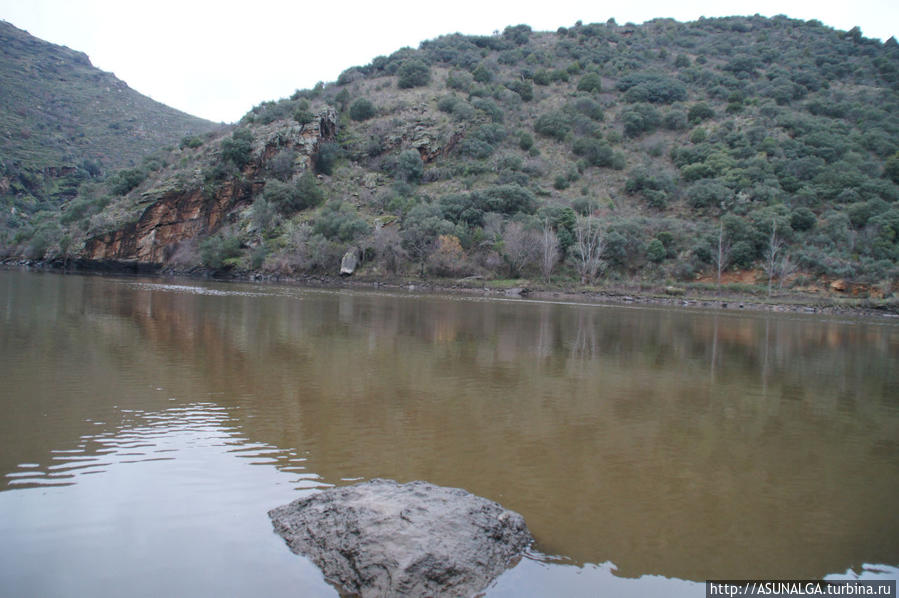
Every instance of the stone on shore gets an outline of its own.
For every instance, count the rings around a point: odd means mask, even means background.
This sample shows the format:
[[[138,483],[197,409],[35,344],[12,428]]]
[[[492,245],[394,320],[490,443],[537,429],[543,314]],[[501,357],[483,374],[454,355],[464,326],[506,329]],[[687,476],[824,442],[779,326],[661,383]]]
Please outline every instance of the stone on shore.
[[[443,487],[420,481],[403,484],[390,480],[375,479],[357,485],[328,489],[269,511],[275,529],[286,541],[293,552],[307,556],[320,568],[327,579],[345,593],[367,596],[470,596],[482,591],[501,573],[515,562],[533,540],[521,515],[505,509],[497,503],[457,488]]]

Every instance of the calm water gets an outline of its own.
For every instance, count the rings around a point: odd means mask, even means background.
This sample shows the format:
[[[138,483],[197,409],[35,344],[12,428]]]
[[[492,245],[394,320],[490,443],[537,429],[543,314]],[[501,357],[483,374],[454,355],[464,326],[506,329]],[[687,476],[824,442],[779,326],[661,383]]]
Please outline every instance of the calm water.
[[[272,531],[266,510],[316,489],[377,477],[463,487],[522,513],[537,540],[535,553],[502,576],[486,595],[703,595],[705,578],[818,578],[834,574],[896,576],[899,568],[899,321],[631,308],[158,280],[0,272],[0,594],[20,596],[216,595],[336,596],[309,561],[292,554]]]

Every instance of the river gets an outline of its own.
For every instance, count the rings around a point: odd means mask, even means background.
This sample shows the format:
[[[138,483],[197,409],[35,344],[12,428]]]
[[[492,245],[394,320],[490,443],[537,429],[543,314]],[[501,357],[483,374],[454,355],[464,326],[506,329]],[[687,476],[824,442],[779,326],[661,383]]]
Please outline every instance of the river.
[[[532,552],[490,586],[486,596],[704,595],[704,579],[897,576],[899,559],[899,320],[827,316],[594,305],[284,286],[0,271],[0,587],[10,596],[226,595],[336,596],[310,561],[293,554],[273,531],[266,510],[318,489],[377,477],[461,487],[522,513],[537,541]]]

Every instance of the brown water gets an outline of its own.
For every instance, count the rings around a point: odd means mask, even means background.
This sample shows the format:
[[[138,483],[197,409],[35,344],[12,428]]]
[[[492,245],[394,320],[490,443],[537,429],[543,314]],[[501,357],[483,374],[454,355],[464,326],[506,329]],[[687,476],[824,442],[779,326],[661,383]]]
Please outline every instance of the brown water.
[[[706,578],[819,578],[829,574],[872,574],[871,563],[895,577],[899,556],[899,321],[635,308],[140,279],[0,272],[0,491],[0,586],[16,595],[335,595],[310,563],[290,553],[272,531],[265,511],[312,489],[377,477],[463,487],[522,513],[538,542],[533,555],[499,579],[487,595],[701,595]]]

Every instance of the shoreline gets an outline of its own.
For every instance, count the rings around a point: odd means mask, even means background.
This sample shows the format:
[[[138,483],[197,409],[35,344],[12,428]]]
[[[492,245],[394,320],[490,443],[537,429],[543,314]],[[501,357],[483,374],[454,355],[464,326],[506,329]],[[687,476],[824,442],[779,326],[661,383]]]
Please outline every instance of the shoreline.
[[[322,275],[282,276],[250,271],[215,272],[204,268],[181,270],[157,267],[151,264],[74,260],[65,265],[56,261],[40,261],[8,257],[0,262],[2,269],[116,276],[149,276],[203,281],[283,284],[316,288],[377,289],[467,296],[478,295],[487,297],[604,305],[625,305],[737,311],[816,314],[879,318],[899,318],[899,300],[883,300],[881,305],[870,299],[829,294],[822,296],[794,292],[776,294],[769,298],[756,296],[723,286],[721,294],[707,291],[659,285],[652,290],[627,288],[624,284],[595,287],[575,287],[552,285],[524,279],[516,280],[405,278],[388,278],[357,275],[344,277]]]

